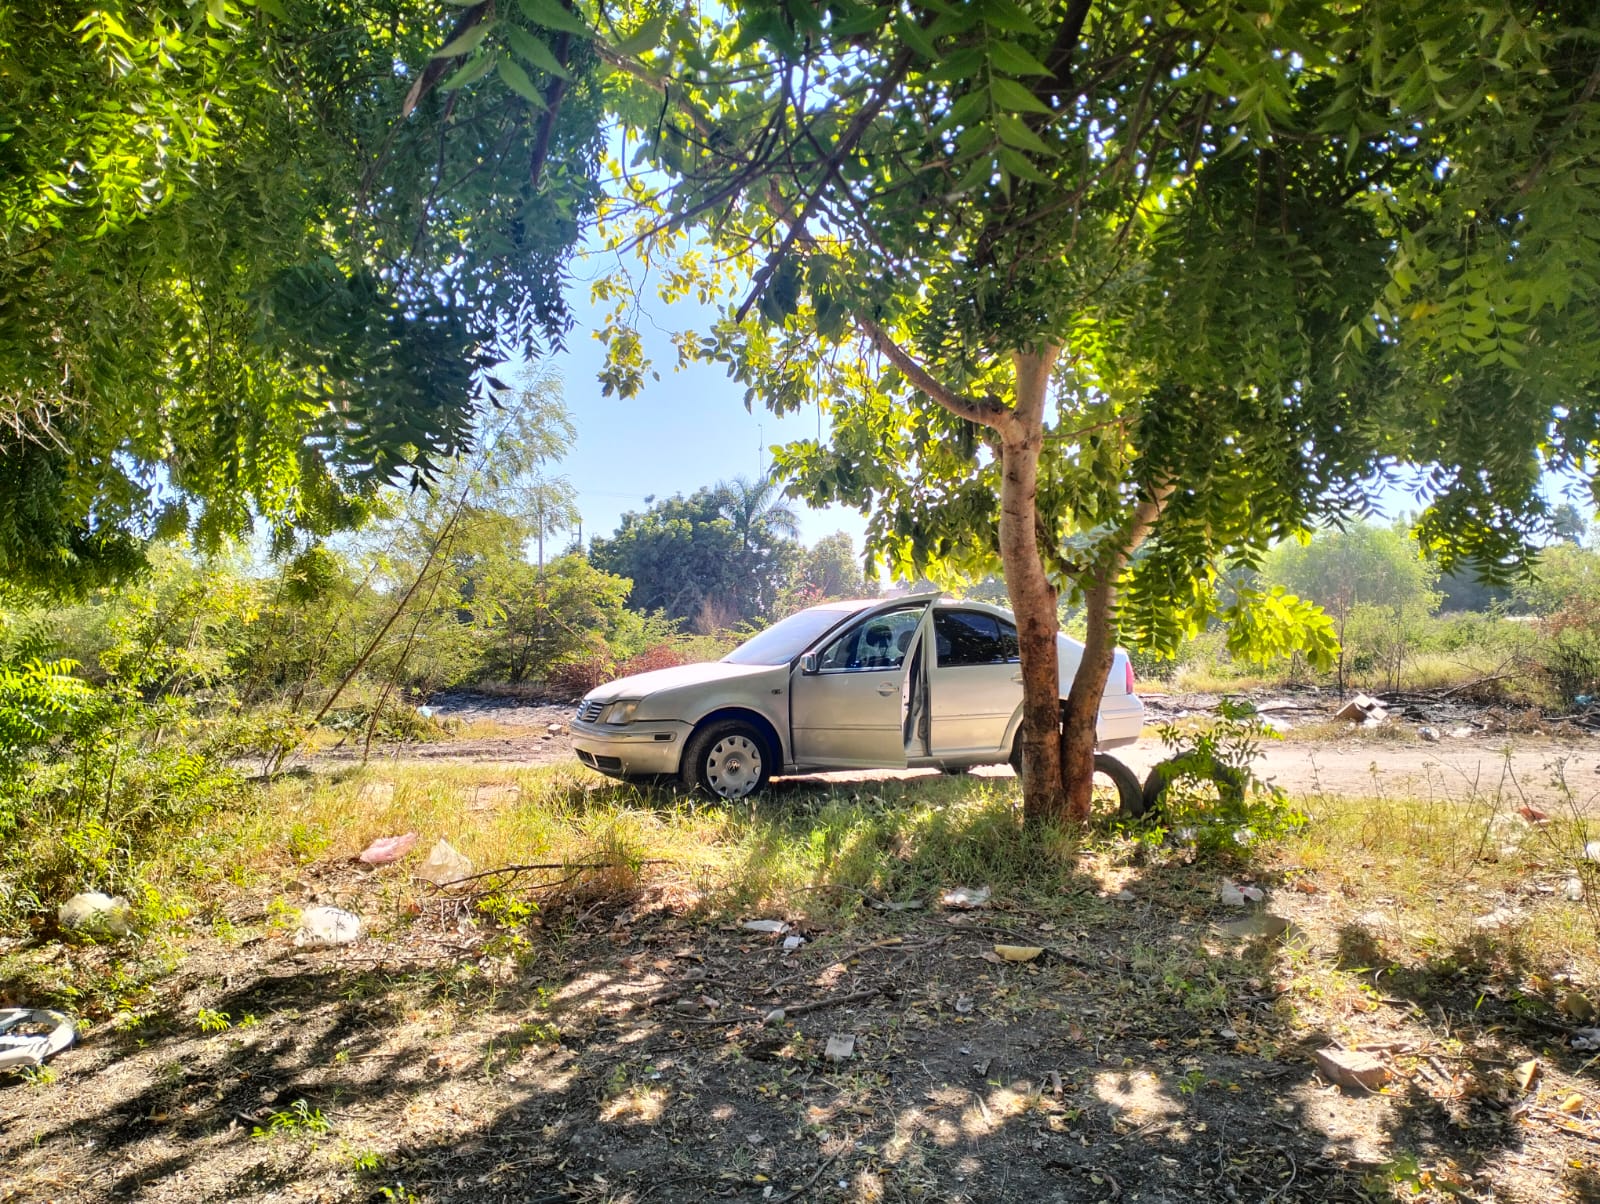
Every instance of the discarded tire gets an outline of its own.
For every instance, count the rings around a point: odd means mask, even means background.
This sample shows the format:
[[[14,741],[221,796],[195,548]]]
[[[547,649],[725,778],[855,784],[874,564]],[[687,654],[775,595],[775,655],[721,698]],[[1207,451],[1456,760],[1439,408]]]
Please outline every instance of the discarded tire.
[[[1216,766],[1208,775],[1198,775],[1179,758],[1160,762],[1151,769],[1142,787],[1142,814],[1153,814],[1159,810],[1170,782],[1180,777],[1188,776],[1213,781],[1222,801],[1242,801],[1246,779],[1241,771],[1225,766]]]

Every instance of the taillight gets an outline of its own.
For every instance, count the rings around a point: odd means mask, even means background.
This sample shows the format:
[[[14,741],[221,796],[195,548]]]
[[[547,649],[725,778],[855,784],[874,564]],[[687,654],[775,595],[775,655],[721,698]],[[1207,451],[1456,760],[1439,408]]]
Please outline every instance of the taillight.
[[[1130,695],[1135,694],[1135,678],[1134,669],[1130,658],[1125,658],[1125,692]]]

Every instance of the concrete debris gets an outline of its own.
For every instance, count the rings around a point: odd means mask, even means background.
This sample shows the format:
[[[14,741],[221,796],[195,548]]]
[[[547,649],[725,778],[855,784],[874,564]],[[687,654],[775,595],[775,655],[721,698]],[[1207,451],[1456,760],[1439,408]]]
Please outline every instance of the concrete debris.
[[[1374,726],[1388,720],[1388,710],[1379,701],[1364,694],[1357,694],[1335,711],[1335,718],[1369,726]]]

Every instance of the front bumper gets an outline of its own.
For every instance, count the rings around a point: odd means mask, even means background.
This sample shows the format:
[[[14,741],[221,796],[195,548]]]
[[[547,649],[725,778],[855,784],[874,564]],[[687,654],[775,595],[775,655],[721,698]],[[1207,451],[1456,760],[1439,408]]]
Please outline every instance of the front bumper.
[[[648,721],[619,725],[608,725],[576,721],[570,725],[574,751],[583,764],[602,773],[618,777],[674,774],[678,771],[684,744],[691,729],[688,724],[675,721]]]

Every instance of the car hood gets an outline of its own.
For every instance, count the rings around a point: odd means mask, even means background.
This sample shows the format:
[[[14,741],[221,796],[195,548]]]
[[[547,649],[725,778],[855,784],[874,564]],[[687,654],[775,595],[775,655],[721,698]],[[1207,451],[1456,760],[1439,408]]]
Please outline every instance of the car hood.
[[[598,687],[585,696],[587,700],[606,702],[622,699],[642,699],[665,691],[734,680],[782,671],[782,666],[745,665],[722,662],[706,662],[673,667],[625,677]]]

